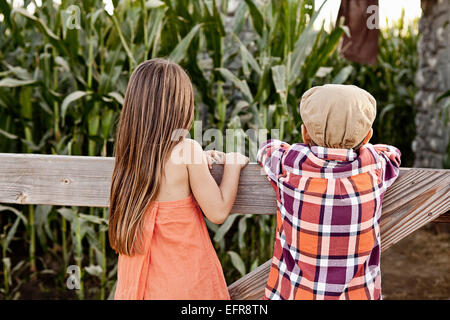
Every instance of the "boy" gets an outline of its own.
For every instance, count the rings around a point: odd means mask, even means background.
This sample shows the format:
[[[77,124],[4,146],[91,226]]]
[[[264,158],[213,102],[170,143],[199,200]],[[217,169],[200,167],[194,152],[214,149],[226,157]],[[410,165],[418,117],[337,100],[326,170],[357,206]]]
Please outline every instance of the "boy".
[[[303,122],[301,129],[304,143],[290,145],[277,140],[269,140],[258,151],[258,162],[264,169],[277,195],[277,231],[272,262],[264,299],[381,299],[380,258],[380,230],[379,223],[383,196],[386,190],[398,177],[401,153],[397,148],[385,145],[372,145],[368,143],[373,132],[371,127],[376,115],[376,100],[367,92],[353,85],[325,85],[312,88],[305,93],[300,101],[300,112]]]

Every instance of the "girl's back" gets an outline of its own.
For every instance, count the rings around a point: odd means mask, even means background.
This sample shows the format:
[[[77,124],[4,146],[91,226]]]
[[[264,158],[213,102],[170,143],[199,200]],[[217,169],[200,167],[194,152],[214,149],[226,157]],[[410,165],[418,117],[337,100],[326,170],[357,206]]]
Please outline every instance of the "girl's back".
[[[161,183],[159,193],[157,197],[157,201],[169,201],[187,198],[191,193],[189,182],[189,178],[187,165],[183,158],[184,154],[183,149],[189,148],[189,145],[193,143],[188,139],[185,139],[175,146],[164,166],[164,172]]]

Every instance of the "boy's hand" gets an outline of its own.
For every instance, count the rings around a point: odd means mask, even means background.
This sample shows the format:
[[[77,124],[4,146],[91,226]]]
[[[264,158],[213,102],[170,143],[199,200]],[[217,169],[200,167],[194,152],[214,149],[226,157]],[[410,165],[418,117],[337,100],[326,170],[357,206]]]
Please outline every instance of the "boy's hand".
[[[206,155],[207,160],[209,169],[211,170],[213,164],[225,164],[225,153],[224,153],[220,151],[212,150],[207,150],[209,151],[204,151]]]
[[[249,162],[249,158],[244,155],[243,155],[240,153],[233,152],[231,153],[226,153],[225,158],[225,165],[235,165],[240,166],[240,169],[244,168]]]

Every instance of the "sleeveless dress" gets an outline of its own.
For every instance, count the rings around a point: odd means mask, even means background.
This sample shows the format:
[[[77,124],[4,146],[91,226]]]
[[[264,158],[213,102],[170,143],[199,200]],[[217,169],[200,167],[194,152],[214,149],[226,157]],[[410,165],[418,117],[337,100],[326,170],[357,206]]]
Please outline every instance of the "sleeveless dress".
[[[210,239],[202,213],[192,193],[188,198],[180,200],[163,202],[152,202],[149,206],[145,215],[144,236],[144,249],[143,254],[131,256],[119,255],[117,285],[114,299],[119,300],[191,300],[199,299],[208,300],[230,299],[222,269],[216,253]]]

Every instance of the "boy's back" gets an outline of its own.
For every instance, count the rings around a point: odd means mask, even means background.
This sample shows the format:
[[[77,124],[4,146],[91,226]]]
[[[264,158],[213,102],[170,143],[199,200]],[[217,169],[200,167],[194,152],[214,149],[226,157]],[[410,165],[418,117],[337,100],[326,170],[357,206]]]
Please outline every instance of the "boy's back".
[[[262,146],[258,154],[258,161],[264,168],[277,194],[278,207],[277,214],[277,233],[270,273],[265,292],[265,299],[381,299],[380,260],[380,234],[379,221],[383,196],[387,188],[394,182],[398,175],[400,162],[400,151],[393,146],[364,144],[357,150],[350,148],[332,148],[298,143],[291,146],[278,140],[271,140]]]

